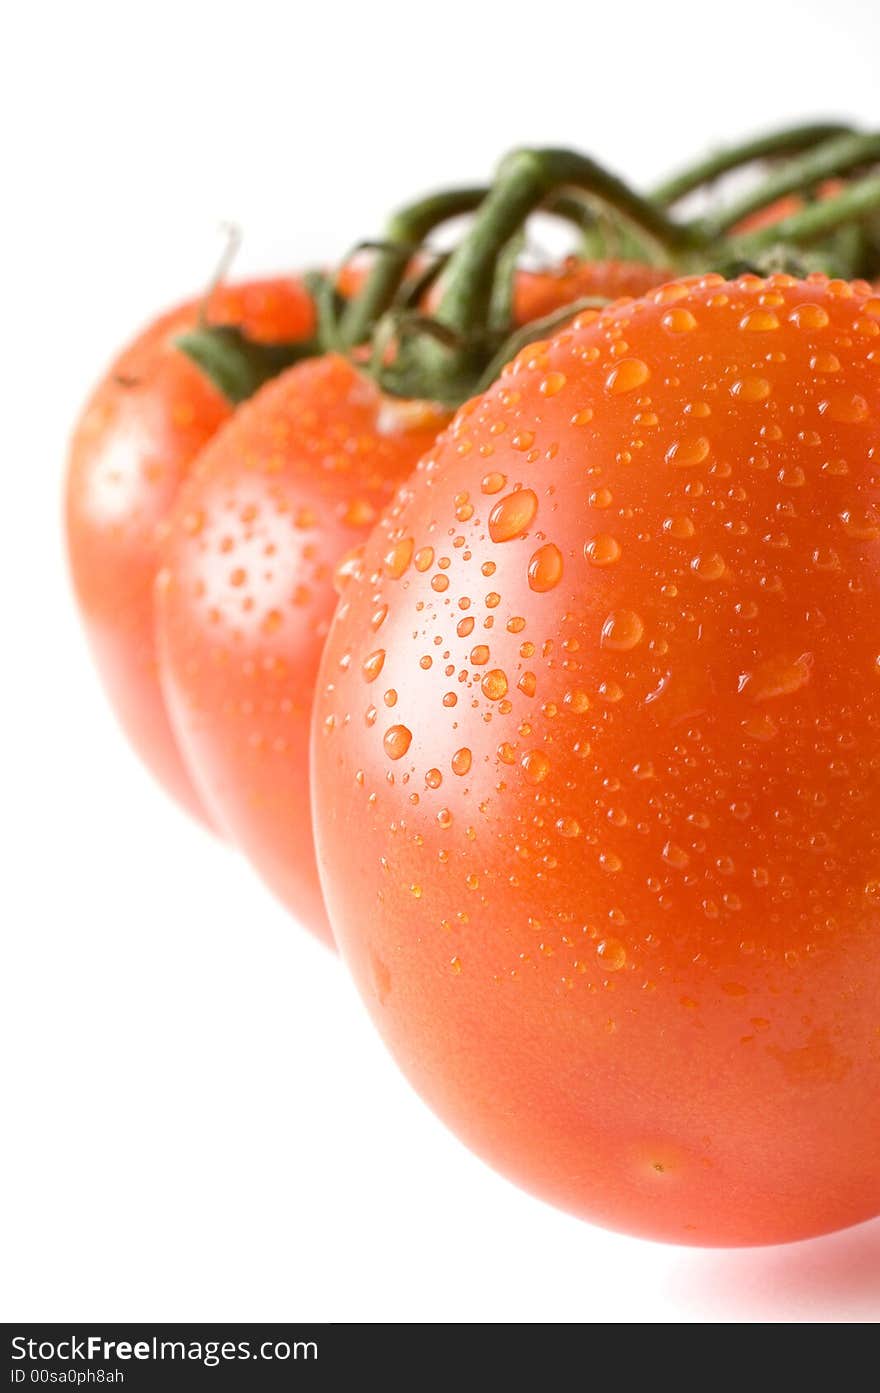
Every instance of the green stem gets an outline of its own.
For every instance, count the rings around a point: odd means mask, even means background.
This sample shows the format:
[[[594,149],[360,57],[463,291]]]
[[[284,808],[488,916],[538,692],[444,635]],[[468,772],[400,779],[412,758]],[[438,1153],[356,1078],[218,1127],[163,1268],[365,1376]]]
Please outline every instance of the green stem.
[[[486,323],[498,254],[511,237],[517,232],[530,213],[561,189],[578,189],[607,203],[671,255],[691,245],[691,229],[670,219],[667,214],[589,158],[564,149],[516,150],[503,161],[496,183],[478,209],[468,233],[454,253],[446,270],[444,291],[436,317],[466,337]]]
[[[290,366],[316,354],[320,350],[315,342],[302,340],[289,343],[261,342],[250,339],[234,326],[200,324],[194,329],[177,337],[174,341],[177,348],[190,358],[231,403],[238,404],[248,398],[263,384]]]
[[[749,216],[790,194],[810,190],[827,179],[847,173],[857,167],[871,164],[880,160],[880,134],[845,135],[820,145],[799,159],[790,161],[758,186],[730,204],[719,213],[702,220],[702,235],[708,240],[716,240]]]
[[[471,187],[434,194],[398,212],[388,224],[384,240],[376,249],[375,258],[363,289],[348,305],[338,327],[338,340],[341,347],[353,347],[367,339],[373,327],[391,304],[405,274],[407,266],[414,252],[437,225],[454,217],[473,211],[486,195],[486,187]]]
[[[880,175],[873,175],[855,182],[833,198],[812,204],[790,217],[768,227],[759,229],[734,240],[731,244],[742,255],[747,255],[784,243],[800,245],[815,241],[841,227],[880,209]]]
[[[697,163],[672,176],[654,190],[651,196],[655,202],[663,206],[673,205],[700,187],[710,183],[727,173],[749,164],[789,154],[796,154],[834,137],[853,133],[851,126],[838,122],[824,122],[798,125],[782,129],[737,145],[714,152]]]

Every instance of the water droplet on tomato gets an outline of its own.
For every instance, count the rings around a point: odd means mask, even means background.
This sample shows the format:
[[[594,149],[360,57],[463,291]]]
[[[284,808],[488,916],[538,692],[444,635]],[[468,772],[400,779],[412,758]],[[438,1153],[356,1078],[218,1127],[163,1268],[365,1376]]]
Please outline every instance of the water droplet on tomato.
[[[628,651],[639,645],[644,633],[643,619],[633,610],[620,610],[610,613],[602,625],[600,641],[602,647],[614,651]]]
[[[536,551],[531,558],[528,569],[528,584],[534,592],[543,593],[553,589],[561,579],[563,571],[563,558],[559,549],[554,543],[547,543]]]
[[[510,541],[523,535],[533,521],[538,509],[538,500],[536,494],[530,489],[519,489],[500,501],[491,511],[489,518],[489,533],[492,540],[499,543]]]
[[[386,731],[383,741],[385,752],[390,759],[397,760],[403,757],[409,750],[412,738],[412,732],[404,725],[393,725]]]

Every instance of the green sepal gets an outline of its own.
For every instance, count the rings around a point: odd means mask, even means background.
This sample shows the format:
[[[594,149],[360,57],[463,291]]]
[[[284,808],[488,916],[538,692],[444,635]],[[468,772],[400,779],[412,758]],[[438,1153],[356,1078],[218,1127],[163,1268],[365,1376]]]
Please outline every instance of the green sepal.
[[[174,339],[175,344],[205,375],[230,403],[237,405],[254,394],[260,386],[287,368],[321,351],[319,346],[313,339],[273,343],[253,340],[235,326],[202,325]]]

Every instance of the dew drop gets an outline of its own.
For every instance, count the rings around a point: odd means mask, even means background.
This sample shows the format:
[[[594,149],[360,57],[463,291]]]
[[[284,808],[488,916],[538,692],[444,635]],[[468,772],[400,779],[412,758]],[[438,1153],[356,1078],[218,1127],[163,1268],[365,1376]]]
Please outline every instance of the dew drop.
[[[502,499],[492,510],[489,517],[489,533],[492,540],[498,543],[506,542],[522,536],[532,522],[538,510],[538,500],[536,494],[530,489],[520,489]]]
[[[644,627],[642,619],[634,610],[618,610],[608,615],[602,626],[600,641],[602,647],[614,651],[630,651],[638,645],[644,635]]]
[[[606,390],[613,395],[621,394],[634,390],[644,384],[650,377],[650,369],[644,361],[638,358],[624,358],[611,370],[606,379],[605,384]]]
[[[679,870],[684,870],[690,865],[690,856],[681,846],[671,841],[667,841],[663,847],[661,854],[664,861],[674,869]]]
[[[469,748],[465,747],[456,751],[451,760],[451,766],[453,773],[459,776],[464,776],[470,771],[472,763],[472,755]]]
[[[383,741],[385,752],[390,759],[397,760],[403,757],[409,750],[412,738],[412,734],[408,727],[401,725],[393,725],[386,731]]]
[[[523,755],[521,762],[524,776],[529,783],[537,785],[544,781],[550,771],[551,766],[549,758],[540,750],[532,750]]]
[[[602,568],[614,565],[621,557],[621,547],[617,539],[609,534],[598,534],[586,543],[584,550],[586,558],[591,565]]]
[[[617,938],[605,938],[597,944],[596,953],[604,968],[610,972],[620,971],[625,965],[627,960],[626,948]]]
[[[730,393],[742,402],[755,403],[766,400],[771,395],[771,387],[769,382],[766,378],[758,376],[747,376],[735,381],[730,388]]]
[[[781,326],[777,315],[772,310],[762,309],[757,309],[749,312],[740,320],[739,328],[747,332],[767,332],[776,330]]]
[[[367,682],[371,682],[375,680],[381,672],[384,665],[386,655],[384,649],[378,649],[371,653],[364,661],[362,665],[362,670],[364,677]]]
[[[399,579],[404,573],[409,565],[412,558],[414,547],[413,538],[409,537],[400,540],[387,552],[384,558],[384,563],[387,574],[393,579]]]
[[[667,450],[665,456],[666,462],[677,468],[686,468],[698,465],[705,461],[709,454],[711,448],[709,440],[704,436],[675,440]]]
[[[508,683],[506,675],[501,669],[494,669],[485,674],[481,683],[481,690],[488,700],[497,701],[504,697],[508,690]]]
[[[726,565],[722,556],[718,553],[707,553],[709,554],[695,556],[690,563],[692,571],[703,581],[710,582],[719,580],[726,575]]]
[[[676,307],[664,314],[661,321],[663,325],[669,332],[678,334],[688,332],[697,328],[697,320],[689,309],[682,307]]]
[[[547,543],[536,551],[531,558],[528,569],[528,584],[534,592],[543,593],[553,589],[561,579],[563,571],[563,559],[559,548],[553,543]]]

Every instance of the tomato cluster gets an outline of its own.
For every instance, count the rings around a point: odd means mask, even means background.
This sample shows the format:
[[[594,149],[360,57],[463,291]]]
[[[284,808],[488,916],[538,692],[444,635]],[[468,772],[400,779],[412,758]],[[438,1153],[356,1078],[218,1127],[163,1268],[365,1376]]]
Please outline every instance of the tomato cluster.
[[[402,238],[343,275],[255,283],[161,317],[113,366],[77,426],[67,487],[70,554],[78,597],[114,707],[146,760],[176,797],[239,847],[298,919],[340,949],[392,1052],[421,1093],[470,1145],[525,1187],[578,1214],[630,1232],[683,1243],[784,1242],[856,1222],[880,1211],[880,647],[873,623],[880,538],[880,299],[862,274],[875,274],[864,169],[880,156],[870,137],[809,126],[697,167],[708,178],[753,157],[778,159],[771,177],[720,215],[683,220],[675,208],[695,178],[641,199],[590,161],[559,151],[522,152],[505,163],[451,258],[436,260]],[[559,188],[605,197],[612,211],[584,232],[585,254],[543,271],[510,264],[517,226]],[[236,406],[214,384],[267,342],[300,357]]]

